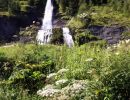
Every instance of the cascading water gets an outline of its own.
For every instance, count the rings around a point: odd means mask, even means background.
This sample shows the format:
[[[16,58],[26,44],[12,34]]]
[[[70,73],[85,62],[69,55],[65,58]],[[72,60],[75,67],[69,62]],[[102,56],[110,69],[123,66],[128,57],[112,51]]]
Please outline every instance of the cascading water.
[[[41,44],[45,44],[50,42],[51,35],[53,34],[52,31],[52,21],[53,9],[52,0],[47,0],[47,4],[46,4],[44,17],[42,22],[43,22],[41,29],[39,30],[36,38],[38,43]],[[71,34],[70,36],[70,32],[69,28],[65,27],[63,29],[63,34],[65,43],[70,47],[74,46],[74,44]]]
[[[63,29],[63,34],[65,43],[69,46],[67,47],[71,47],[74,46],[74,42],[71,35],[70,36],[70,32],[69,28],[65,27]]]
[[[50,38],[52,33],[52,20],[53,10],[53,6],[51,0],[47,0],[47,4],[46,4],[44,17],[42,22],[43,22],[41,29],[39,30],[36,38],[38,43],[41,44],[45,44],[49,42],[50,42]]]

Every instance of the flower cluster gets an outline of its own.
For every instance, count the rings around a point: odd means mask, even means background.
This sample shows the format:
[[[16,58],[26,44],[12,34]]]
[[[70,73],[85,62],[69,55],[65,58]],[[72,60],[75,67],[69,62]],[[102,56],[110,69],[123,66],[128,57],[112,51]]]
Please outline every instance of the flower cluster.
[[[119,41],[119,44],[130,43],[130,39],[126,39],[126,40]]]
[[[63,85],[67,83],[68,81],[68,79],[61,79],[63,80],[59,80],[54,83],[57,85]]]
[[[48,79],[54,78],[57,74],[58,73],[52,73],[48,75],[47,78]]]
[[[84,91],[86,86],[86,82],[82,80],[83,81],[77,80],[79,81],[75,81],[72,85],[69,86],[69,85],[62,90],[65,91],[69,94],[75,95],[80,93]]]
[[[78,17],[80,18],[84,18],[89,15],[85,13],[81,13],[83,14],[79,14]]]
[[[70,70],[68,69],[63,69],[65,68],[61,69],[56,73],[61,74],[68,72]]]
[[[97,13],[93,12],[92,11],[91,15],[97,15]]]
[[[87,84],[86,80],[73,80],[70,84],[60,89],[56,88],[58,87],[54,85],[56,84],[52,85],[48,85],[46,86],[41,90],[37,91],[37,94],[40,96],[48,98],[52,98],[50,99],[54,98],[54,100],[70,100],[70,98],[72,98],[76,96],[81,94],[82,92],[83,94],[86,89]],[[69,81],[67,79],[63,79],[56,82],[57,85],[66,83],[67,82]]]
[[[52,97],[56,94],[60,93],[60,90],[59,89],[55,89],[53,86],[49,85],[50,86],[47,86],[41,90],[38,90],[37,93],[39,96],[46,97]]]
[[[93,58],[89,58],[84,61],[89,62],[93,61]]]

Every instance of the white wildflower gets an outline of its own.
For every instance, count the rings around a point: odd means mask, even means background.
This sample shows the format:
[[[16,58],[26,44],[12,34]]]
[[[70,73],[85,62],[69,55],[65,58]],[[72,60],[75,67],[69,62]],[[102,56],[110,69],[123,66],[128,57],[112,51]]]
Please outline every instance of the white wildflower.
[[[130,41],[130,39],[125,40],[126,43],[129,43]]]
[[[58,85],[62,85],[68,82],[68,79],[61,79],[63,80],[56,81],[55,84]]]
[[[70,70],[68,69],[63,69],[65,68],[61,69],[56,73],[61,74],[68,72]]]
[[[110,50],[111,48],[112,47],[107,47],[107,50]]]
[[[74,83],[71,87],[70,85],[70,89],[72,93],[77,93],[75,94],[79,93],[85,89],[85,84],[83,83]]]
[[[46,85],[48,86],[44,86],[46,87],[41,90],[38,90],[37,93],[39,96],[46,97],[51,97],[56,94],[61,92],[60,91],[59,89],[54,89],[56,88],[52,85]]]
[[[89,58],[84,61],[89,62],[93,61],[93,58]]]
[[[48,79],[53,78],[58,74],[54,73],[52,73],[48,75],[47,78]]]
[[[61,92],[59,91],[61,90],[57,89],[49,88],[51,89],[47,88],[49,89],[42,88],[44,89],[37,91],[37,93],[39,96],[46,97],[51,97],[56,94]]]
[[[117,52],[114,54],[118,55],[121,53]]]
[[[92,12],[91,15],[97,15],[97,13]]]
[[[114,43],[113,48],[117,48],[117,45],[115,44]]]
[[[54,85],[51,85],[49,84],[45,86],[44,89],[54,89],[55,88]]]
[[[124,44],[124,41],[122,40],[118,42],[120,43],[118,44]]]
[[[90,73],[89,74],[93,72],[93,70],[90,70],[86,73]]]
[[[73,90],[80,90],[84,88],[82,84],[80,84],[74,83],[73,86]]]
[[[86,72],[90,74],[95,74],[96,73],[96,69],[91,69]]]
[[[119,43],[118,42],[117,47],[120,47],[122,45]]]

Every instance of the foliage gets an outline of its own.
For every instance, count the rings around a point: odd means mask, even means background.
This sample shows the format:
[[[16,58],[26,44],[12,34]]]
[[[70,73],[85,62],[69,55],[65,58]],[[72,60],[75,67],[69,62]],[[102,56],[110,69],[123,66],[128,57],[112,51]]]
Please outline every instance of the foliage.
[[[128,38],[130,37],[130,32],[128,31],[122,33],[122,37],[123,39]]]
[[[11,100],[33,100],[31,99],[36,100],[41,100],[42,98],[38,96],[33,94],[34,95],[28,94],[28,90],[24,90],[20,87],[13,85],[15,86],[10,86],[4,83],[5,84],[0,84],[0,92],[1,90],[0,95],[0,99],[3,100],[8,100],[6,99]]]
[[[25,46],[20,45],[12,47],[8,47],[8,49],[2,48],[0,48],[0,52],[6,54],[2,56],[6,56],[9,58],[13,58],[15,61],[15,66],[13,67],[13,71],[10,76],[9,80],[5,81],[10,83],[10,82],[24,90],[25,90],[25,88],[30,90],[29,92],[33,92],[31,90],[35,90],[40,89],[42,84],[43,85],[48,84],[48,81],[44,79],[46,78],[44,76],[49,74],[50,73],[56,72],[55,69],[58,70],[62,68],[65,68],[70,71],[68,71],[63,75],[56,77],[59,79],[67,79],[70,81],[77,80],[87,80],[86,82],[87,86],[84,92],[83,91],[83,96],[82,98],[86,99],[86,98],[91,100],[114,99],[125,99],[129,98],[129,80],[130,76],[129,71],[129,62],[130,56],[129,51],[130,47],[126,44],[119,44],[121,45],[118,47],[109,46],[111,47],[107,48],[106,43],[104,47],[100,46],[104,43],[102,40],[101,45],[97,42],[87,43],[86,44],[79,47],[76,46],[72,48],[68,48],[64,46],[58,46],[48,45],[44,46],[28,45],[23,45]],[[77,96],[73,98],[81,98],[81,95],[77,95]],[[53,64],[55,61],[55,67]],[[68,86],[72,86],[70,83]],[[56,73],[60,73],[59,71]],[[5,58],[0,57],[3,59]],[[64,94],[60,95],[63,96]],[[49,67],[52,66],[54,67]]]
[[[55,28],[51,31],[53,32],[51,40],[52,45],[53,44],[63,44],[63,34],[61,33],[63,33],[61,28]]]
[[[32,9],[33,10],[37,10],[38,12],[36,13],[41,13],[44,9],[44,7],[46,3],[45,1],[41,0],[3,0],[5,1],[1,0],[0,1],[0,6],[1,4],[0,9],[0,11],[7,11],[11,14],[9,15],[18,15],[22,13],[29,13],[29,12],[33,13]]]
[[[0,68],[1,73],[1,77],[5,77],[5,78],[9,84],[14,84],[20,86],[21,86],[25,89],[29,89],[31,91],[29,92],[34,92],[38,89],[45,84],[46,74],[53,72],[55,70],[55,66],[53,61],[46,55],[44,54],[39,54],[41,53],[37,50],[41,50],[40,48],[38,49],[34,48],[34,45],[32,50],[32,48],[27,48],[21,45],[23,49],[19,49],[22,51],[18,51],[22,55],[12,54],[14,55],[13,62],[8,58],[6,58],[6,55],[1,54],[1,60],[0,58],[1,66],[1,70]],[[7,60],[8,59],[10,60]]]
[[[10,76],[13,71],[14,61],[11,59],[10,59],[3,54],[5,53],[0,53],[0,79],[6,79]]]
[[[73,18],[69,21],[68,26],[72,28],[84,28],[86,25],[86,23],[84,22],[85,21],[79,18],[75,17]]]
[[[29,25],[31,26],[24,28],[26,29],[21,29],[19,33],[20,37],[20,41],[24,43],[29,42],[35,42],[36,36],[38,31],[38,27],[35,22],[34,24],[33,22],[33,25]]]
[[[79,46],[80,45],[81,45],[88,42],[93,41],[99,40],[99,38],[93,35],[91,35],[93,34],[88,31],[85,31],[79,34],[76,34],[75,38],[76,36],[76,40]]]
[[[78,14],[84,13],[84,11],[85,11],[89,8],[87,4],[83,2],[83,4],[82,2],[78,10]]]
[[[18,85],[23,87],[24,89],[28,89],[31,93],[37,91],[35,90],[39,89],[39,87],[43,86],[45,82],[45,75],[39,71],[33,71],[29,69],[22,69],[18,70],[17,68],[15,69],[14,70],[12,74],[9,78],[9,80],[8,80],[10,84],[18,84]]]

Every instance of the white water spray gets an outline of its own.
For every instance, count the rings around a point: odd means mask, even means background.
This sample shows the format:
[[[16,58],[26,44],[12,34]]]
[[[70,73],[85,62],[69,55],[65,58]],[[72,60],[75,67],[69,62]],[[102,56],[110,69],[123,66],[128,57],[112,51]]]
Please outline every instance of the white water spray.
[[[50,42],[51,35],[53,34],[52,31],[52,20],[53,10],[53,6],[51,0],[47,0],[47,4],[46,4],[44,17],[42,21],[43,22],[42,25],[41,29],[39,30],[37,35],[36,39],[39,44],[45,44]],[[69,46],[67,47],[71,47],[74,46],[74,43],[71,35],[70,32],[69,28],[65,27],[63,29],[63,34],[65,43]]]
[[[50,42],[50,40],[52,32],[52,20],[53,10],[53,6],[51,0],[47,0],[47,4],[46,4],[44,17],[42,22],[43,22],[41,29],[39,30],[36,38],[39,44],[45,44]]]
[[[74,46],[74,42],[71,35],[70,36],[70,32],[69,28],[65,27],[63,29],[63,34],[65,43],[69,46],[67,47],[73,47]]]

